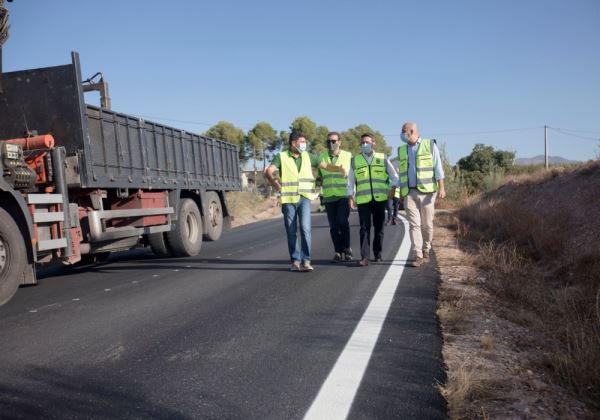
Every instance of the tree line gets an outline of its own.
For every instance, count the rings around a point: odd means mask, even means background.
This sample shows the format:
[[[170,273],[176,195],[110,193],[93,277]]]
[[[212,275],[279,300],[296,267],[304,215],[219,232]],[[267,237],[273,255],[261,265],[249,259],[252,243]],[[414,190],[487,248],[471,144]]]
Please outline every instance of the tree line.
[[[367,124],[361,124],[345,130],[330,130],[326,125],[319,125],[307,116],[300,116],[293,120],[287,130],[276,131],[266,120],[259,122],[247,132],[227,121],[220,121],[203,133],[203,135],[238,145],[240,162],[243,167],[250,159],[263,164],[257,166],[261,169],[267,166],[275,154],[282,150],[287,150],[289,133],[295,130],[304,133],[307,137],[308,152],[319,154],[326,149],[326,138],[329,131],[339,131],[342,139],[342,148],[349,151],[354,155],[360,153],[360,136],[364,133],[370,133],[374,136],[376,144],[375,151],[387,154],[392,158],[396,157],[396,153],[386,142],[384,135]],[[462,157],[454,167],[448,162],[444,145],[439,145],[446,178],[447,190],[450,196],[470,195],[479,191],[485,191],[494,188],[505,174],[515,171],[514,163],[515,151],[498,150],[483,144],[476,144],[470,155]]]
[[[356,154],[360,153],[360,136],[365,132],[371,133],[374,137],[376,145],[375,150],[382,153],[390,154],[392,150],[387,144],[383,134],[366,124],[361,124],[345,130],[330,130],[326,125],[318,125],[307,116],[301,116],[294,119],[287,130],[276,131],[269,122],[263,121],[259,122],[252,128],[246,132],[227,121],[220,121],[202,134],[206,136],[236,144],[239,149],[239,156],[242,166],[252,159],[263,162],[263,167],[267,166],[275,153],[287,149],[289,133],[293,131],[303,132],[307,137],[307,147],[309,152],[318,154],[326,149],[326,139],[329,131],[340,131],[342,142],[342,148]]]

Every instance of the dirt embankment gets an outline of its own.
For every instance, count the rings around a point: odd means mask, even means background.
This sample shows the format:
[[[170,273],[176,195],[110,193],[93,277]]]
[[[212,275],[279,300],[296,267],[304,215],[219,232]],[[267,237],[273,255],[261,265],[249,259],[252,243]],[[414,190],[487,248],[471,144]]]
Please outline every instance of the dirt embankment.
[[[452,418],[600,418],[600,161],[569,171],[554,170],[533,176],[512,178],[497,190],[478,198],[460,210],[438,212],[436,246],[442,279],[438,312],[445,337],[444,356],[449,370],[447,384],[442,385],[442,392],[448,398]]]
[[[278,205],[276,197],[264,198],[262,195],[245,191],[240,192],[231,192],[227,194],[228,206],[231,213],[234,217],[231,227],[235,227],[262,220],[281,216],[281,207]]]

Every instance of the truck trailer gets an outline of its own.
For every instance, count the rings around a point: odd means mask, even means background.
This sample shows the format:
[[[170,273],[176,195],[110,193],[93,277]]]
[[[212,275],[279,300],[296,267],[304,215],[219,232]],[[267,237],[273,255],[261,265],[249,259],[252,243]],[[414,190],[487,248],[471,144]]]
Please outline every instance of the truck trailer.
[[[105,80],[83,82],[78,54],[73,52],[70,64],[59,66],[2,73],[0,68],[0,237],[0,305],[8,301],[20,285],[36,283],[36,265],[59,261],[68,266],[82,261],[98,261],[106,258],[110,252],[149,246],[156,255],[163,257],[184,257],[198,255],[203,240],[218,240],[224,228],[230,228],[230,217],[225,192],[241,190],[239,153],[236,145],[111,110]],[[85,104],[84,91],[100,90],[101,106]]]

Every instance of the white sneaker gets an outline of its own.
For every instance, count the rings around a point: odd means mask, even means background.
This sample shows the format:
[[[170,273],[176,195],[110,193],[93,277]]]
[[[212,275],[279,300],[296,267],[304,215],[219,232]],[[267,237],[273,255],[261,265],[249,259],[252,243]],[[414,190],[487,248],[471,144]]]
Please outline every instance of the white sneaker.
[[[311,265],[310,261],[306,260],[308,261],[304,261],[302,267],[302,271],[313,271],[314,269],[315,268]]]

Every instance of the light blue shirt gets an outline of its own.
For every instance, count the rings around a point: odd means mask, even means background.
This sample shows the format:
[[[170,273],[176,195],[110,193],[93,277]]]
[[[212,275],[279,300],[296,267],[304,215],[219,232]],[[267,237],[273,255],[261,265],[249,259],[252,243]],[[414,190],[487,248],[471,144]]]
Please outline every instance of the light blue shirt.
[[[416,153],[421,143],[422,139],[419,137],[417,141],[414,145],[408,144],[408,148],[407,152],[408,156],[408,184],[409,188],[414,188],[417,186],[416,163]],[[443,180],[445,176],[438,147],[432,140],[431,143],[431,147],[434,169],[434,176],[436,181]],[[399,186],[399,182],[395,185]]]

